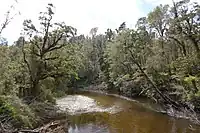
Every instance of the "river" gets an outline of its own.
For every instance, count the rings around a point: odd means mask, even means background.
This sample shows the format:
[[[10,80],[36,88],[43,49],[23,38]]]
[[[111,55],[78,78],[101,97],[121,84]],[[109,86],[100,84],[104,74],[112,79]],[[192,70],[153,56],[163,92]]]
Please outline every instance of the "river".
[[[178,118],[171,117],[165,114],[159,113],[151,109],[159,109],[159,107],[145,100],[129,100],[113,96],[94,93],[86,92],[74,95],[70,95],[64,98],[57,99],[57,104],[60,109],[68,112],[70,124],[68,132],[71,133],[200,133],[200,127],[191,123],[187,120]]]

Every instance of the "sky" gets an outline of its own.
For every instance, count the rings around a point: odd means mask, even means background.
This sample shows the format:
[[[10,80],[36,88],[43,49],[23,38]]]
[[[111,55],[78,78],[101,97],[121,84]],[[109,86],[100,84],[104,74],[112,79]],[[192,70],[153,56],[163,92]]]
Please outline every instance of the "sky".
[[[98,33],[104,33],[107,28],[116,29],[122,22],[126,22],[128,28],[132,28],[134,27],[138,18],[145,16],[159,4],[171,4],[173,0],[17,0],[18,2],[17,4],[14,0],[0,0],[0,25],[5,18],[5,14],[11,5],[14,5],[15,9],[12,10],[12,16],[15,16],[11,22],[3,32],[2,36],[8,39],[9,44],[11,44],[18,39],[23,28],[22,24],[25,19],[30,19],[37,25],[38,21],[37,20],[40,12],[45,10],[48,3],[52,3],[56,7],[55,12],[54,20],[57,22],[64,22],[68,25],[75,27],[78,31],[78,34],[84,34],[88,35],[91,28],[98,27]],[[199,1],[197,0],[191,0],[194,1]],[[20,12],[20,14],[17,13]]]

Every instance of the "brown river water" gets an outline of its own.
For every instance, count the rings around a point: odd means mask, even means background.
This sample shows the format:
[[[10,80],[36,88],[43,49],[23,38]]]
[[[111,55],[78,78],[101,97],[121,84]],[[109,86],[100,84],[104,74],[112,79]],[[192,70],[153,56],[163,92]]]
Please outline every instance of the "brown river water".
[[[69,118],[70,124],[68,132],[71,133],[200,133],[200,126],[195,125],[185,119],[171,117],[165,114],[159,113],[152,110],[153,109],[159,109],[159,106],[152,104],[145,100],[141,100],[133,101],[113,96],[94,93],[86,92],[74,95],[70,95],[64,98],[57,99],[57,103],[61,110],[69,112]]]

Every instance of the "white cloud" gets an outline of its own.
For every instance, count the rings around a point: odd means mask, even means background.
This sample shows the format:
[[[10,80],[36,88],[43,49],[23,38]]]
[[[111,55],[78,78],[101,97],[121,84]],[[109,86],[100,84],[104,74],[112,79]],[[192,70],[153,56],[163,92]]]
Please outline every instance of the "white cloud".
[[[173,0],[142,0],[145,2],[149,4],[156,5],[154,6],[161,4],[167,4],[171,5],[173,1]],[[199,0],[189,0],[192,2],[199,2]],[[175,2],[176,2],[181,0],[174,0]]]
[[[128,27],[133,27],[135,24],[138,18],[144,16],[144,12],[142,8],[142,4],[144,1],[147,5],[147,9],[153,6],[148,6],[148,4],[170,3],[172,0],[18,0],[18,3],[15,9],[20,11],[21,15],[15,17],[15,19],[9,25],[3,33],[4,37],[8,38],[9,42],[15,41],[19,36],[22,29],[22,24],[24,19],[31,19],[35,22],[37,22],[38,14],[39,12],[44,10],[47,3],[53,3],[56,8],[56,14],[54,19],[58,21],[64,21],[66,24],[71,25],[78,29],[78,32],[85,34],[89,33],[90,29],[94,27],[99,27],[99,32],[104,33],[108,27],[114,29],[118,27],[122,22],[126,21]],[[2,0],[0,6],[0,20],[2,20],[4,14],[8,8],[13,2],[15,0]]]
[[[145,2],[151,4],[155,5],[164,4],[168,4],[172,2],[172,0],[144,0]]]
[[[122,22],[126,21],[128,26],[130,26],[135,23],[136,20],[141,16],[139,8],[137,6],[137,2],[132,0],[96,0],[33,0],[18,0],[18,4],[16,8],[21,12],[21,16],[16,16],[14,20],[9,25],[3,33],[3,36],[7,38],[11,42],[15,41],[19,37],[22,27],[22,23],[24,19],[31,19],[35,22],[37,22],[38,14],[39,12],[44,10],[48,2],[52,3],[56,6],[56,11],[55,20],[62,21],[69,25],[71,25],[78,29],[78,32],[81,33],[87,34],[91,28],[95,27],[99,27],[99,31],[103,34],[108,27],[113,29],[118,27]],[[12,0],[1,1],[0,9],[1,15],[7,10],[9,5],[14,1]],[[1,8],[4,7],[4,9]]]

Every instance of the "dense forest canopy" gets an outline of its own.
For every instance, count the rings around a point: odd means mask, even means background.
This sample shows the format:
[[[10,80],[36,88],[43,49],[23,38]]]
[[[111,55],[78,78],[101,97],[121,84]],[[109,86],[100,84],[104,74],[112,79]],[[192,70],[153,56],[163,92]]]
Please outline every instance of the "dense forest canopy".
[[[59,23],[52,22],[55,13],[53,4],[48,4],[46,12],[39,13],[40,27],[36,27],[31,20],[25,20],[23,24],[23,32],[17,41],[12,45],[7,45],[1,35],[0,56],[0,110],[1,114],[6,113],[9,109],[8,116],[12,116],[13,120],[20,120],[30,126],[34,115],[29,108],[29,104],[36,102],[55,102],[55,97],[61,95],[68,90],[72,88],[81,88],[92,84],[97,85],[104,90],[114,90],[129,97],[138,96],[144,96],[152,99],[158,102],[172,105],[176,108],[180,108],[184,107],[200,113],[200,4],[187,0],[183,0],[178,2],[173,2],[173,6],[165,5],[159,5],[152,10],[148,15],[139,19],[134,29],[127,28],[125,21],[115,29],[107,29],[104,34],[97,34],[98,28],[96,27],[92,28],[89,36],[75,34],[77,31],[76,27],[68,26],[63,22]],[[0,29],[0,35],[9,23],[7,19]],[[20,106],[24,106],[24,110],[20,111]],[[28,114],[31,117],[23,117]]]

